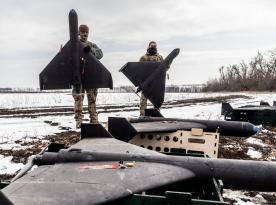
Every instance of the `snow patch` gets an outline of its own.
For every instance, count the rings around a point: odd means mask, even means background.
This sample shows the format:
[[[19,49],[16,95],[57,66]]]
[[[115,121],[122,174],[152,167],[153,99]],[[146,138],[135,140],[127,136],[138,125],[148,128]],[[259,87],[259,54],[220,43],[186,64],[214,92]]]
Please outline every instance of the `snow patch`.
[[[253,144],[258,145],[262,147],[268,146],[266,144],[265,145],[261,139],[257,139],[252,137],[250,137],[245,141],[249,144]]]
[[[258,205],[264,203],[268,202],[260,195],[259,194],[257,195],[253,198],[246,195],[244,191],[232,190],[228,189],[224,189],[223,196],[225,198],[232,199],[236,201],[236,202],[232,204],[237,205]]]
[[[0,147],[1,150],[20,150],[25,149],[28,147],[24,146],[19,145],[21,144],[12,143],[8,143],[6,144],[1,144]]]
[[[249,148],[247,152],[247,155],[251,157],[249,158],[258,159],[262,157],[262,153],[253,149],[254,148],[250,147]]]
[[[2,155],[0,155],[0,175],[7,174],[13,174],[17,172],[19,170],[24,167],[24,164],[22,163],[15,163],[11,162],[12,158],[12,156],[6,157],[5,157]]]
[[[232,145],[225,145],[222,147],[227,148],[234,148],[236,146]]]

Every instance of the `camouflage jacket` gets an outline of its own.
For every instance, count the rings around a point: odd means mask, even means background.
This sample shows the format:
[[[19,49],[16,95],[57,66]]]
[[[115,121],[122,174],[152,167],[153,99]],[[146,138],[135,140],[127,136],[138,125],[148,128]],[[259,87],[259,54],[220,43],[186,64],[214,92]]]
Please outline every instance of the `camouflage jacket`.
[[[149,53],[147,53],[139,59],[141,60],[139,61],[156,61],[160,62],[163,61],[163,57],[157,53],[158,54],[153,55],[149,55]]]
[[[98,59],[101,59],[103,56],[102,50],[95,44],[89,41],[85,42],[80,41],[82,45],[86,46],[90,46],[91,47],[91,51],[94,56]]]

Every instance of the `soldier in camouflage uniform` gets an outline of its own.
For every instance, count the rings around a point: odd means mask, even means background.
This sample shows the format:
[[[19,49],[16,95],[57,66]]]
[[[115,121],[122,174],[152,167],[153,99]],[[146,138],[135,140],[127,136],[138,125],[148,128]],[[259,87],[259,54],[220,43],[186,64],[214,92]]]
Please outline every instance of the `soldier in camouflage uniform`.
[[[157,52],[157,45],[155,41],[151,41],[149,44],[147,49],[147,53],[140,58],[140,61],[156,61],[160,62],[163,61],[163,57]],[[140,104],[140,117],[144,117],[145,115],[145,110],[147,106],[147,99],[143,93],[141,93]]]
[[[82,122],[83,116],[82,112],[83,108],[83,103],[84,95],[85,91],[87,93],[88,105],[88,109],[90,116],[90,123],[97,123],[98,121],[98,115],[96,110],[96,106],[97,88],[85,89],[81,88],[81,89],[80,93],[76,93],[76,89],[77,88],[73,87],[72,94],[75,101],[75,108],[74,106],[76,124],[76,128],[80,128],[80,126]],[[84,25],[80,25],[79,28],[80,43],[84,45],[85,46],[90,46],[92,54],[98,59],[101,59],[103,56],[101,49],[97,47],[97,45],[87,40],[89,32],[89,30],[88,26]]]

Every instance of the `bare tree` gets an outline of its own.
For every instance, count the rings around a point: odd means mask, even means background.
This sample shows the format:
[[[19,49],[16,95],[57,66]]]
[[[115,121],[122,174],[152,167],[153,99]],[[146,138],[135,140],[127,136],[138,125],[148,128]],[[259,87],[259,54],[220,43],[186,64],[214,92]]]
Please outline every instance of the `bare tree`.
[[[228,65],[227,67],[223,66],[219,67],[220,78],[211,80],[207,82],[205,90],[208,91],[230,91],[253,90],[258,90],[263,91],[267,90],[271,91],[276,90],[276,49],[269,52],[269,56],[261,54],[263,53],[258,52],[256,56],[255,55],[247,65],[243,60],[240,64]]]

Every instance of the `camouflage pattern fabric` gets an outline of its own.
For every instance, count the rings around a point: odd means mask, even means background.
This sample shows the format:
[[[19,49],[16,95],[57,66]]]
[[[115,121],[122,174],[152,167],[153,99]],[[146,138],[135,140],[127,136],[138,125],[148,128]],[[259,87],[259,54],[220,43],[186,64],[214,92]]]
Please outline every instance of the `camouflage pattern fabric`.
[[[88,110],[90,117],[90,123],[98,123],[98,114],[96,110],[96,102],[97,92],[97,88],[87,89],[81,89],[81,93],[77,93],[76,94],[75,89],[74,87],[72,93],[75,103],[74,110],[75,114],[76,128],[79,128],[84,116],[83,113],[83,107],[84,93],[88,94],[87,95],[88,103]]]
[[[139,61],[157,61],[159,62],[163,61],[163,57],[157,53],[158,54],[152,55],[151,55],[147,53],[139,59],[141,60]],[[144,117],[145,115],[145,110],[147,107],[147,98],[143,95],[145,94],[141,93],[140,102],[139,111],[140,109],[140,117]]]
[[[158,54],[152,55],[151,55],[147,53],[148,54],[146,54],[140,58],[140,61],[156,61],[160,62],[163,61],[163,57],[157,53]]]
[[[81,123],[83,118],[84,117],[82,113],[83,108],[83,104],[84,94],[82,89],[80,93],[76,93],[75,90],[75,88],[73,88],[72,94],[75,102],[74,107],[75,117],[74,117],[76,121],[77,122]]]
[[[93,89],[88,89],[86,90],[87,94],[88,104],[88,111],[90,115],[90,123],[98,123],[98,114],[96,110],[96,102],[97,92],[97,88],[91,88]]]
[[[103,56],[102,50],[94,43],[93,43],[89,41],[84,42],[80,41],[80,43],[86,47],[86,46],[90,46],[91,47],[91,51],[94,56],[98,59],[101,59]]]
[[[140,117],[144,117],[145,115],[145,110],[147,107],[147,99],[143,93],[141,93],[140,102],[140,109],[139,107],[140,113]]]

